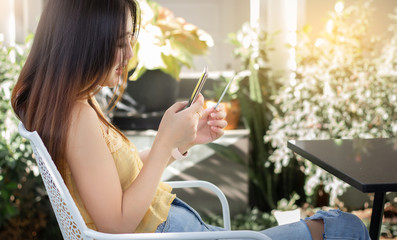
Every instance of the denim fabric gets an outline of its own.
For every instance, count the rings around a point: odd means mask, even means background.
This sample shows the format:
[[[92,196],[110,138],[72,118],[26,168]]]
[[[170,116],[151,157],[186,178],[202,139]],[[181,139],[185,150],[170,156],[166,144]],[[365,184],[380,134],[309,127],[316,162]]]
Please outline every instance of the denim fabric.
[[[319,219],[323,219],[324,223],[324,239],[335,240],[345,239],[346,240],[354,239],[365,240],[370,240],[369,234],[367,229],[363,222],[355,215],[338,210],[331,210],[327,211],[319,211],[314,215],[305,219],[310,220]]]
[[[288,224],[278,226],[274,227],[261,231],[261,233],[265,234],[265,235],[274,240],[312,240],[310,232],[304,220]]]
[[[314,215],[306,219],[308,220],[323,219],[325,232],[324,233],[324,239],[333,240],[337,239],[338,240],[344,239],[348,240],[352,239],[361,240],[366,240],[370,239],[366,228],[359,218],[352,214],[343,212],[339,210],[331,210],[329,211],[319,211]],[[172,203],[167,220],[158,226],[156,232],[191,232],[214,231],[221,231],[226,229],[215,226],[205,224],[197,212],[187,204],[177,198]],[[265,235],[274,240],[312,240],[310,232],[304,220],[301,221],[271,228],[261,231]]]
[[[205,224],[199,215],[194,209],[184,202],[178,198],[175,198],[172,204],[166,221],[160,224],[155,232],[195,232],[210,231],[225,230],[222,228]]]

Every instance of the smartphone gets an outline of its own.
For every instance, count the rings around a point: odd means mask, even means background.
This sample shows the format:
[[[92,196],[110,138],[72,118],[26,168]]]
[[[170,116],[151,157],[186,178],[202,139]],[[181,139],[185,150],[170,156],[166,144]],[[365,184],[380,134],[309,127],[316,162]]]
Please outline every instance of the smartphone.
[[[208,68],[207,65],[204,69],[202,74],[199,79],[191,96],[188,103],[185,107],[186,108],[190,107],[191,104],[194,103],[202,89],[205,82],[208,76]]]

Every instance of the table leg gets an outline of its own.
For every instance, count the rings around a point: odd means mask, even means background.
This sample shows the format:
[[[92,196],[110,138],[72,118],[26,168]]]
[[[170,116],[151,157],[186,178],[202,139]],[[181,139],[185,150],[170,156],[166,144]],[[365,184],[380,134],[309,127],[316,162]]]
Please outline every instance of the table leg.
[[[369,233],[372,240],[378,240],[380,236],[380,231],[382,223],[383,216],[384,210],[385,197],[386,193],[384,192],[375,192],[374,200],[373,205],[371,218],[370,227]]]

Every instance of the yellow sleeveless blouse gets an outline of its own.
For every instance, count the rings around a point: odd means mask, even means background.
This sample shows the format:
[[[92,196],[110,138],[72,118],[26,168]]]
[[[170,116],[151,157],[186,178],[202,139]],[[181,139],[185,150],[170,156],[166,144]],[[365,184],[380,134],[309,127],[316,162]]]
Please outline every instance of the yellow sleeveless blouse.
[[[124,140],[122,136],[111,128],[110,127],[107,132],[102,129],[103,136],[112,155],[117,169],[123,192],[132,184],[142,168],[143,164],[139,156],[139,153],[134,144],[129,141]],[[171,193],[172,189],[168,184],[161,182],[158,187],[154,198],[148,210],[140,223],[134,233],[153,233],[157,229],[158,225],[166,220],[171,204],[176,195]],[[71,173],[69,165],[66,162],[65,177],[65,182],[84,220],[88,227],[96,231],[97,229],[92,219],[88,213],[81,199]]]

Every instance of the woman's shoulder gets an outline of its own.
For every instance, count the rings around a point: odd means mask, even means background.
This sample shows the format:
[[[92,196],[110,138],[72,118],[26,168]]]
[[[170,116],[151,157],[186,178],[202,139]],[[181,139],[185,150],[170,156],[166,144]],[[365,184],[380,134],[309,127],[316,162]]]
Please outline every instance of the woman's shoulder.
[[[80,136],[83,134],[88,134],[96,133],[100,132],[100,122],[97,115],[96,111],[87,103],[78,101],[74,105],[72,109],[71,116],[71,120],[69,130],[69,136]],[[95,136],[96,134],[92,135]]]
[[[72,123],[78,123],[87,121],[92,121],[99,122],[99,120],[95,111],[88,103],[88,102],[81,101],[77,101],[72,108],[72,117],[71,115]]]

